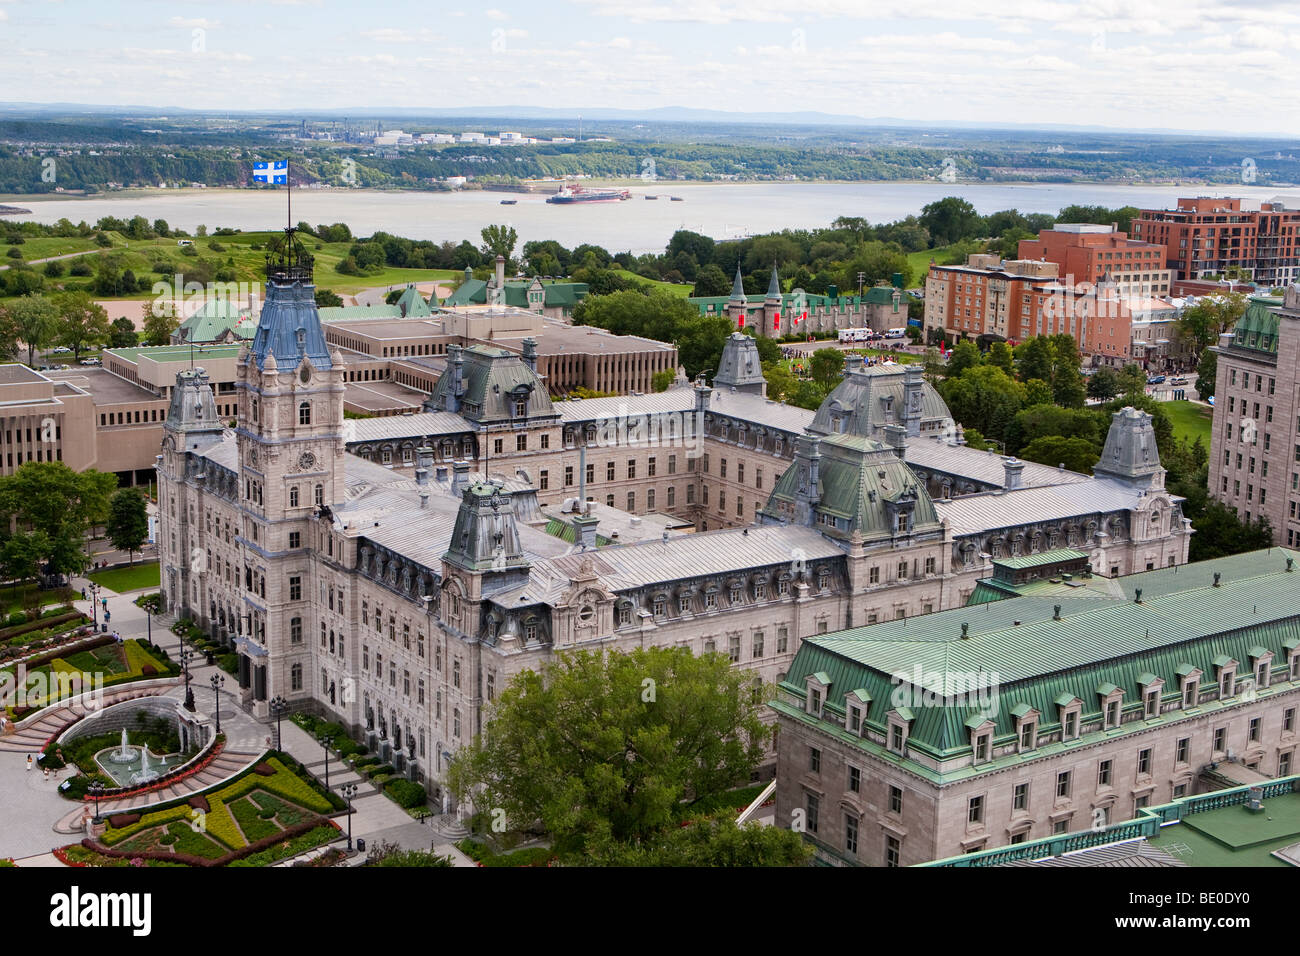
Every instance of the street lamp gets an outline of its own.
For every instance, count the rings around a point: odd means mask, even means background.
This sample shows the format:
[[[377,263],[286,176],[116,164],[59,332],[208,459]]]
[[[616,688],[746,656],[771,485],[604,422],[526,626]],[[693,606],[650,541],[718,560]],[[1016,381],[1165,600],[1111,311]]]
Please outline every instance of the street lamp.
[[[92,580],[88,586],[92,608],[92,623],[96,632],[98,629],[98,602],[97,597],[99,586]]]
[[[146,601],[143,606],[146,612],[147,630],[147,643],[152,645],[152,630],[151,625],[153,610],[153,606],[151,601]]]
[[[179,653],[185,688],[185,694],[184,707],[192,713],[196,708],[192,689],[190,686],[191,676],[189,669],[190,662],[193,657],[193,652],[184,646],[183,642]]]
[[[210,684],[214,692],[215,709],[216,731],[217,735],[221,733],[220,718],[220,710],[219,691],[220,687],[224,685],[225,681],[224,675],[214,674],[210,678]]]
[[[348,852],[352,852],[353,848],[352,829],[351,817],[353,813],[352,800],[357,790],[356,783],[348,783],[341,786],[340,791],[347,802],[348,824],[347,847]]]
[[[327,790],[330,789],[329,778],[329,761],[330,755],[328,738],[322,737],[318,738],[322,745],[325,756],[325,786]]]
[[[97,823],[100,819],[99,806],[99,802],[105,788],[101,781],[95,780],[88,785],[88,790],[95,802],[95,820]]]
[[[269,703],[270,709],[276,721],[276,749],[282,751],[281,720],[282,716],[289,710],[289,702],[281,695],[275,695]]]

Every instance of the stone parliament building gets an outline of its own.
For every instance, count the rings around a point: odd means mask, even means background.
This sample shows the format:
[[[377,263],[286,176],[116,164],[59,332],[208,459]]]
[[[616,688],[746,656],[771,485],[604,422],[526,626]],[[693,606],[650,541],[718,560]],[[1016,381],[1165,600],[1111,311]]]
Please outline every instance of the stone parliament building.
[[[918,367],[853,365],[816,413],[767,400],[754,340],[739,333],[729,339],[712,387],[682,379],[664,393],[554,403],[530,356],[482,346],[449,350],[447,369],[418,415],[344,422],[342,355],[327,342],[314,301],[311,259],[289,235],[269,262],[266,300],[255,336],[237,357],[237,427],[226,427],[202,368],[178,373],[158,462],[162,588],[168,608],[193,618],[238,653],[241,702],[262,719],[275,695],[341,722],[409,777],[438,787],[452,753],[481,731],[485,711],[512,676],[564,650],[676,645],[725,654],[761,682],[781,682],[804,638],[963,606],[997,561],[1070,547],[1102,577],[1186,563],[1190,532],[1179,498],[1167,494],[1149,417],[1130,408],[1116,414],[1094,477],[972,450]]]

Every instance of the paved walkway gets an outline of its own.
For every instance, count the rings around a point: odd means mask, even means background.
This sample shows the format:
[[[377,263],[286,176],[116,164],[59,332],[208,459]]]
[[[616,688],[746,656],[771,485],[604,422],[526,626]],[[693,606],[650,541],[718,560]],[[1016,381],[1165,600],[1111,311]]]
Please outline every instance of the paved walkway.
[[[66,707],[42,716],[15,735],[0,739],[0,857],[11,857],[23,865],[57,865],[49,850],[79,840],[84,805],[67,800],[57,794],[57,785],[76,771],[72,767],[46,777],[39,769],[25,770],[26,754],[39,752],[48,738],[62,730],[76,715]],[[275,723],[261,723],[239,707],[238,681],[211,665],[190,667],[198,715],[213,715],[219,696],[221,729],[227,739],[222,754],[198,775],[147,795],[100,802],[101,813],[133,810],[207,788],[241,771],[274,744]],[[461,867],[475,864],[451,845],[452,837],[442,831],[452,823],[433,816],[426,824],[416,820],[333,754],[329,756],[329,785],[336,793],[343,784],[354,783],[352,837],[365,839],[369,846],[384,839],[408,849],[429,850],[452,855]],[[108,598],[109,628],[127,638],[151,638],[176,661],[181,640],[170,631],[170,618],[151,619],[133,600],[143,591],[121,595],[102,589],[99,596]],[[282,748],[324,781],[327,757],[320,743],[287,718],[281,722]],[[157,686],[151,692],[182,700],[185,692],[179,680],[168,686]],[[128,685],[106,697],[106,703],[129,699],[142,693]],[[215,696],[209,679],[218,673],[227,679]],[[344,845],[348,826],[346,816],[335,817],[344,834],[335,845]],[[90,615],[90,602],[76,599],[74,606]],[[77,592],[87,583],[79,577],[71,583]],[[102,605],[97,613],[102,622]]]

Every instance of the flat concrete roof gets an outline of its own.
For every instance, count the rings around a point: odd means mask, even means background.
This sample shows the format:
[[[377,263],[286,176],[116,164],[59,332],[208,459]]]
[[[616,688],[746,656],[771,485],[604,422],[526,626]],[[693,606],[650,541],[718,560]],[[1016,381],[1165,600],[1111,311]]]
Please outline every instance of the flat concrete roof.
[[[393,382],[350,382],[345,385],[344,403],[369,411],[378,411],[396,408],[403,408],[419,412],[422,403],[427,397],[427,393]]]
[[[361,336],[384,340],[422,339],[430,336],[446,334],[441,320],[432,320],[426,317],[403,319],[345,319],[327,323],[327,329]]]
[[[163,400],[147,389],[129,382],[101,368],[79,368],[73,371],[46,373],[51,381],[67,384],[81,388],[90,394],[95,405],[101,405],[140,402],[157,402]]]
[[[578,352],[593,354],[628,353],[651,351],[670,351],[675,348],[671,344],[632,335],[617,335],[602,329],[584,326],[571,326],[548,323],[538,332],[510,335],[496,334],[489,340],[479,340],[491,345],[521,352],[523,340],[531,336],[536,342],[539,355]]]
[[[19,363],[13,363],[0,365],[0,385],[17,384],[31,384],[45,381],[45,377],[27,366]]]
[[[242,343],[220,345],[198,344],[192,347],[187,345],[147,346],[106,350],[106,354],[110,354],[129,362],[138,364],[141,355],[160,363],[179,361],[189,361],[192,353],[196,364],[201,364],[202,357],[233,358],[238,356]]]

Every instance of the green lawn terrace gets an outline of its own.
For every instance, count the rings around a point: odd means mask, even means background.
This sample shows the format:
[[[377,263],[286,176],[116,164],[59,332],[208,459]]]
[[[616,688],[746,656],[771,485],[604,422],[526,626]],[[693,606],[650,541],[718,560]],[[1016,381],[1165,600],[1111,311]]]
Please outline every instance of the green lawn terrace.
[[[101,833],[82,842],[81,848],[65,848],[69,858],[97,865],[114,865],[113,858],[140,858],[155,864],[263,866],[337,839],[340,830],[327,818],[336,808],[335,802],[278,757],[270,755],[237,778],[195,796],[143,813],[126,813],[111,815]]]
[[[5,708],[6,716],[13,720],[19,720],[51,704],[89,692],[98,692],[106,687],[128,682],[166,677],[176,673],[176,667],[163,655],[155,655],[144,642],[132,639],[119,643],[106,634],[97,646],[86,646],[65,656],[40,655],[0,670],[0,697],[9,702]]]
[[[157,589],[160,585],[160,573],[158,561],[150,561],[124,567],[114,568],[89,574],[88,578],[101,586],[119,594],[146,589]]]
[[[1300,774],[1267,782],[1211,792],[1140,810],[1136,819],[1095,830],[1059,835],[1031,842],[920,864],[927,867],[1047,866],[1300,867]]]

